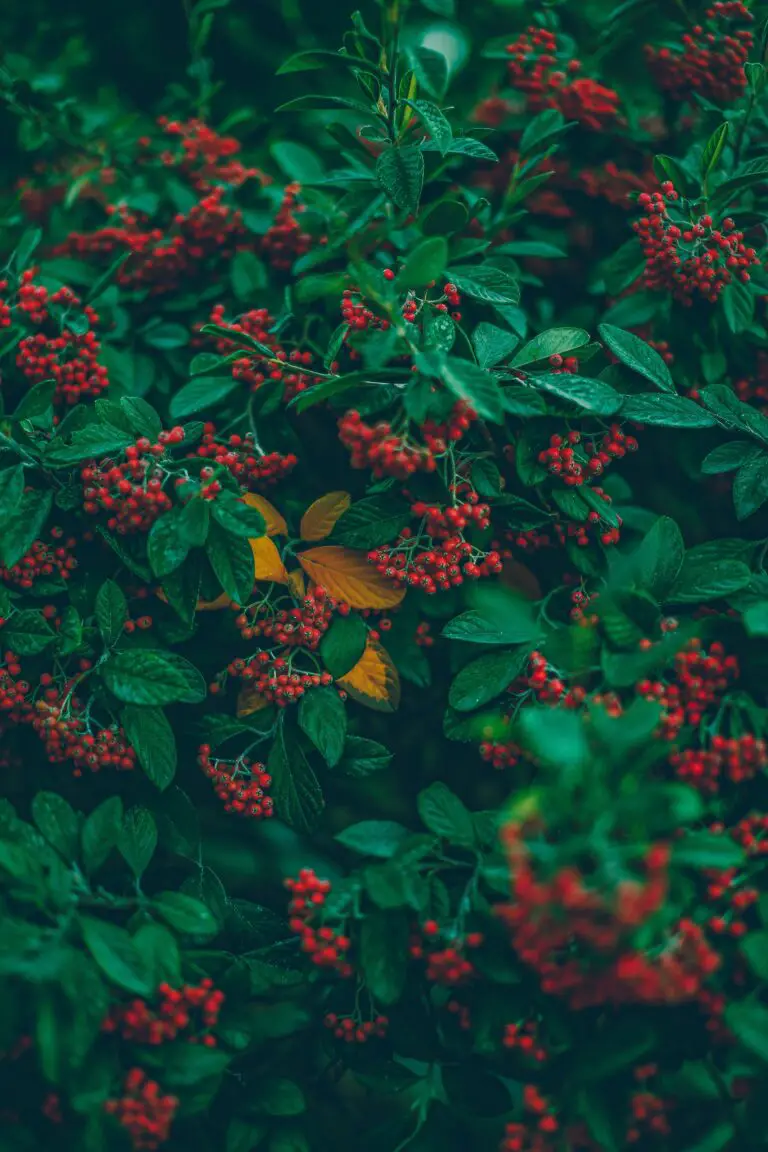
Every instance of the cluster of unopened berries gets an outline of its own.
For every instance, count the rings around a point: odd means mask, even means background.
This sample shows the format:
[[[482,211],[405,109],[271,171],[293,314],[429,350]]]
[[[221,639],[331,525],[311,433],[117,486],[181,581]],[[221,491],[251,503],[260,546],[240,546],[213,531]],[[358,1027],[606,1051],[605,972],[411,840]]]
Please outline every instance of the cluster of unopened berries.
[[[678,778],[708,795],[717,795],[726,784],[740,784],[761,774],[768,765],[768,747],[763,739],[756,738],[753,734],[747,733],[737,738],[728,738],[721,735],[713,736],[707,749],[690,748],[672,753],[669,760]]]
[[[275,320],[265,308],[255,309],[240,315],[232,322],[225,320],[225,309],[223,305],[215,305],[210,316],[211,323],[229,330],[235,337],[240,333],[250,336],[269,350],[270,356],[246,348],[231,364],[232,377],[248,385],[251,391],[257,392],[268,381],[283,384],[283,397],[286,401],[309,387],[315,379],[307,370],[312,363],[313,357],[311,352],[294,349],[289,352],[284,348],[271,330]],[[215,336],[215,349],[224,357],[232,352],[232,342],[220,336]]]
[[[632,226],[639,237],[646,263],[642,280],[648,289],[668,292],[684,305],[690,305],[696,297],[715,303],[724,289],[734,281],[746,283],[751,279],[749,268],[760,264],[760,259],[755,249],[744,244],[744,233],[738,230],[733,220],[728,216],[717,225],[710,214],[704,213],[695,219],[685,220],[681,213],[679,223],[670,216],[668,205],[680,201],[680,196],[670,181],[661,185],[661,192],[642,193],[636,202],[644,215]]]
[[[299,936],[301,949],[315,966],[332,970],[344,977],[351,977],[353,969],[346,957],[351,945],[350,938],[326,925],[318,924],[322,917],[322,910],[331,889],[330,882],[318,878],[313,869],[302,869],[297,878],[288,878],[283,882],[291,894],[288,910],[290,929]]]
[[[422,545],[420,539],[414,537],[411,529],[405,527],[394,545],[373,550],[367,554],[367,559],[380,575],[404,585],[420,589],[430,595],[462,585],[467,578],[472,580],[498,574],[502,569],[502,559],[497,551],[480,552],[459,534],[452,534],[428,545]]]
[[[108,1099],[104,1105],[106,1113],[114,1117],[125,1130],[134,1150],[150,1152],[169,1140],[172,1123],[179,1106],[178,1097],[163,1093],[157,1082],[150,1079],[141,1068],[133,1068],[126,1074],[121,1096]]]
[[[503,1046],[508,1050],[518,1052],[523,1056],[540,1064],[546,1062],[548,1054],[540,1039],[540,1025],[535,1019],[527,1019],[520,1022],[506,1024],[502,1040]]]
[[[582,433],[574,430],[562,435],[554,434],[550,437],[549,446],[539,453],[538,460],[553,475],[560,476],[568,487],[579,487],[593,477],[601,475],[614,460],[623,458],[626,454],[637,450],[638,443],[635,437],[626,435],[619,424],[613,424],[599,443],[589,440],[581,450]]]
[[[358,469],[371,469],[376,478],[387,476],[405,480],[417,472],[434,472],[437,465],[437,458],[445,453],[449,444],[462,438],[477,415],[462,402],[458,402],[455,406],[448,420],[442,423],[428,419],[420,429],[423,443],[418,445],[393,432],[392,425],[387,421],[380,421],[373,425],[367,424],[356,410],[349,410],[339,421],[339,437],[342,443],[351,453],[351,467]]]
[[[325,237],[313,238],[311,234],[303,230],[297,218],[305,211],[305,207],[299,200],[301,188],[299,183],[294,182],[285,186],[281,204],[273,222],[263,237],[261,243],[261,251],[275,270],[289,271],[296,260],[308,252],[314,243],[322,244],[327,242]]]
[[[225,444],[217,440],[215,425],[206,422],[201,440],[195,449],[194,455],[211,461],[213,465],[225,467],[236,480],[252,492],[272,487],[287,476],[297,464],[297,458],[293,453],[284,455],[278,452],[260,453],[255,446],[252,433],[243,435],[231,434]]]
[[[754,43],[754,36],[749,26],[755,18],[741,0],[717,0],[705,13],[706,24],[695,24],[682,35],[680,45],[673,48],[648,44],[645,48],[646,60],[656,83],[676,101],[690,101],[693,92],[719,104],[731,103],[741,96],[746,86],[744,67]]]
[[[293,670],[289,660],[281,655],[275,656],[264,650],[247,661],[240,658],[233,660],[227,667],[226,674],[244,680],[254,694],[279,708],[284,708],[297,703],[312,687],[327,686],[333,684],[333,678],[329,672],[301,672]],[[215,682],[210,689],[215,695],[220,689]]]
[[[644,679],[635,686],[637,694],[647,699],[658,700],[664,710],[661,735],[672,742],[685,725],[696,726],[700,724],[708,708],[719,702],[723,694],[739,675],[739,664],[736,656],[726,655],[723,644],[713,643],[707,651],[698,639],[693,639],[675,658],[675,680],[671,683]]]
[[[214,987],[212,979],[206,978],[197,985],[185,985],[180,989],[174,989],[167,983],[160,984],[157,991],[156,1003],[152,1006],[143,999],[136,998],[128,1003],[114,1007],[102,1024],[103,1032],[118,1033],[123,1040],[158,1046],[182,1036],[186,1043],[215,1047],[217,1042],[210,1030],[216,1027],[225,995]]]
[[[75,537],[65,537],[62,528],[54,527],[50,530],[51,540],[48,544],[41,540],[35,541],[27,553],[10,568],[0,567],[0,580],[9,585],[25,590],[33,588],[38,581],[56,578],[67,581],[78,565],[73,553],[76,543]]]
[[[599,131],[620,121],[619,96],[615,91],[589,78],[576,75],[581,71],[581,61],[572,57],[562,64],[558,61],[566,55],[560,48],[556,34],[545,28],[531,26],[506,48],[509,59],[508,69],[510,86],[525,94],[528,110],[538,112],[546,108],[559,108],[568,120],[574,120],[591,130]]]
[[[409,954],[414,959],[423,960],[426,964],[425,976],[428,981],[446,987],[457,987],[465,984],[471,980],[475,973],[475,968],[465,951],[479,948],[483,943],[484,939],[481,933],[473,932],[460,937],[449,933],[447,938],[436,920],[429,919],[412,931],[409,946]]]
[[[136,755],[123,729],[115,723],[91,731],[84,717],[82,702],[75,697],[69,699],[67,712],[62,711],[68,688],[66,684],[62,693],[55,687],[46,687],[42,698],[37,700],[29,716],[31,727],[42,742],[50,763],[62,763],[71,759],[74,765],[73,774],[78,778],[85,771],[95,773],[105,769],[129,771],[136,767]],[[51,685],[51,676],[45,672],[39,679],[42,686]]]
[[[364,1044],[372,1038],[384,1038],[387,1033],[389,1021],[385,1015],[377,1015],[374,1019],[365,1021],[352,1016],[340,1016],[335,1013],[327,1013],[324,1019],[324,1025],[333,1032],[334,1037],[348,1044]]]
[[[53,379],[56,385],[53,401],[70,406],[75,405],[84,397],[97,398],[109,385],[107,368],[99,362],[100,344],[92,328],[99,323],[99,317],[93,308],[83,304],[71,289],[63,287],[50,294],[45,287],[34,283],[34,269],[22,273],[19,286],[17,308],[27,321],[36,326],[48,325],[49,332],[40,331],[24,337],[17,346],[16,365],[30,385]],[[68,327],[67,318],[69,313],[85,321],[85,331],[75,330],[74,321]],[[55,313],[61,313],[61,320],[56,325],[56,334],[51,333]]]
[[[107,527],[121,535],[128,535],[148,531],[160,515],[172,507],[172,500],[163,488],[166,474],[159,462],[169,447],[179,444],[184,440],[184,429],[180,426],[161,433],[155,445],[145,436],[125,449],[125,461],[119,464],[109,460],[87,464],[81,471],[85,512],[93,516],[101,512],[108,512]]]
[[[204,744],[199,747],[197,761],[198,765],[210,780],[217,796],[223,803],[225,812],[256,819],[265,819],[274,816],[274,802],[266,793],[273,781],[263,764],[251,761],[245,756],[233,763],[224,761],[211,755],[211,745]]]
[[[340,603],[330,596],[322,586],[315,586],[309,590],[303,599],[301,605],[278,610],[266,604],[260,603],[250,607],[236,617],[235,622],[244,639],[251,640],[259,636],[269,641],[272,646],[279,645],[285,648],[303,648],[314,652],[330,626],[334,612],[338,611],[342,615],[349,615],[349,605]]]

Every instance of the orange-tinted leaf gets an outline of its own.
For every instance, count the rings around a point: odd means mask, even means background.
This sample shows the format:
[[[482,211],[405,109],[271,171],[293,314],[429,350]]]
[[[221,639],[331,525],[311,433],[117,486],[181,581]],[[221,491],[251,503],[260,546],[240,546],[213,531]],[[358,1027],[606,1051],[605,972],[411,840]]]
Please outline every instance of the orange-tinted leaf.
[[[288,530],[286,521],[276,508],[261,495],[249,493],[243,496],[244,503],[260,512],[265,521],[267,536],[288,535]]]
[[[269,703],[263,696],[258,693],[252,683],[248,683],[243,686],[238,696],[236,708],[236,713],[238,718],[242,718],[262,710],[268,707]]]
[[[263,537],[255,538],[249,540],[254,557],[254,576],[256,580],[271,581],[282,583],[286,583],[288,579],[288,574],[284,566],[278,550],[274,543],[267,535]]]
[[[363,655],[351,671],[336,682],[344,688],[352,699],[374,710],[392,713],[398,706],[400,697],[400,682],[398,673],[389,655],[380,643],[369,638]]]
[[[297,599],[303,599],[306,593],[306,584],[304,574],[301,569],[296,569],[289,573],[287,584]]]
[[[345,601],[355,608],[391,608],[401,603],[405,595],[405,589],[393,585],[390,581],[378,574],[367,561],[364,553],[337,546],[323,546],[300,554],[297,558],[312,581],[322,586],[336,599]]]
[[[316,541],[324,539],[330,534],[337,521],[349,507],[351,503],[351,497],[349,493],[341,491],[336,491],[327,493],[312,503],[303,515],[300,525],[300,534],[302,539],[309,541]]]

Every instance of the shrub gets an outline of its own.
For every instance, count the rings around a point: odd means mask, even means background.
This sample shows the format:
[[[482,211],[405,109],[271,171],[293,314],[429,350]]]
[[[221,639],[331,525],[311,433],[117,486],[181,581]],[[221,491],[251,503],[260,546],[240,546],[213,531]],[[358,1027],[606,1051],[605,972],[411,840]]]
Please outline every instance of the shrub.
[[[0,437],[0,704],[6,789],[0,808],[2,1100],[8,1149],[173,1149],[288,1152],[358,1148],[362,1131],[374,1152],[498,1148],[505,1152],[615,1152],[629,1146],[696,1152],[765,1147],[768,1028],[765,871],[768,813],[764,637],[768,634],[768,334],[765,327],[766,109],[760,10],[735,0],[657,9],[645,3],[501,5],[481,66],[450,0],[388,1],[353,17],[344,41],[285,55],[283,115],[265,148],[244,148],[236,136],[248,115],[218,116],[206,44],[227,0],[188,7],[191,89],[177,86],[156,120],[57,99],[3,68],[0,91],[32,161],[5,203],[7,258],[0,288],[3,419]]]

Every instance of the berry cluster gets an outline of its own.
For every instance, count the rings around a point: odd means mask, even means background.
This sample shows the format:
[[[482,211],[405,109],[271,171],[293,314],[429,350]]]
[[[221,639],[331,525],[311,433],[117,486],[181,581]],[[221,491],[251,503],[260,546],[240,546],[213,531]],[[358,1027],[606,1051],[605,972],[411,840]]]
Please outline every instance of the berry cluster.
[[[125,1041],[156,1046],[172,1041],[181,1035],[187,1043],[216,1047],[216,1038],[210,1030],[215,1028],[224,999],[224,993],[214,988],[212,980],[205,978],[197,985],[185,985],[178,991],[165,982],[158,987],[156,1005],[151,1006],[143,999],[136,999],[112,1009],[102,1026],[102,1031],[119,1034]]]
[[[125,1129],[134,1150],[154,1150],[169,1139],[172,1123],[179,1105],[178,1097],[163,1094],[157,1082],[150,1080],[144,1071],[138,1068],[133,1068],[127,1072],[123,1086],[123,1093],[120,1097],[107,1099],[103,1108]]]
[[[99,396],[109,385],[107,368],[98,361],[101,345],[92,329],[100,320],[93,307],[86,305],[69,288],[63,287],[50,294],[45,286],[34,283],[34,270],[22,272],[18,293],[17,309],[31,325],[48,328],[24,337],[17,346],[16,364],[30,386],[52,378],[56,385],[54,401],[72,407],[83,398]]]
[[[704,213],[694,219],[678,210],[672,215],[668,205],[679,203],[681,197],[670,182],[664,182],[661,192],[641,193],[637,202],[644,215],[632,226],[640,239],[646,263],[642,280],[648,289],[667,292],[684,305],[690,305],[697,296],[711,303],[716,302],[725,287],[735,281],[746,283],[750,280],[749,268],[761,262],[755,249],[744,244],[744,233],[738,230],[733,220],[727,216],[717,227],[711,215]]]
[[[377,1015],[374,1019],[365,1021],[353,1016],[340,1016],[335,1013],[327,1013],[324,1019],[324,1025],[333,1032],[334,1037],[348,1044],[363,1044],[372,1038],[382,1038],[386,1036],[389,1022],[387,1016]]]
[[[533,1019],[528,1019],[520,1022],[506,1024],[502,1042],[504,1047],[509,1050],[518,1052],[527,1059],[531,1059],[540,1064],[546,1062],[548,1055],[546,1048],[541,1043],[539,1022]]]
[[[458,936],[451,932],[445,933],[436,920],[428,920],[412,932],[409,947],[409,953],[412,958],[425,961],[426,965],[425,976],[429,982],[446,987],[458,987],[470,982],[475,973],[475,967],[466,954],[466,949],[475,949],[483,944],[483,936],[479,933],[469,933],[464,936]]]
[[[211,747],[206,744],[199,746],[197,764],[211,781],[217,796],[224,804],[224,811],[256,819],[267,818],[274,816],[274,801],[264,794],[273,781],[262,764],[252,762],[246,757],[240,757],[236,762],[227,762],[211,756]]]
[[[262,602],[250,607],[236,617],[236,623],[244,639],[251,640],[259,636],[270,641],[270,648],[279,645],[285,648],[301,648],[314,652],[331,624],[333,612],[338,610],[342,615],[348,615],[349,605],[341,604],[327,594],[323,586],[316,586],[307,592],[300,606],[282,609],[277,609]],[[265,614],[266,618],[261,619],[260,614]]]
[[[503,561],[497,551],[483,552],[475,548],[458,533],[446,535],[437,544],[428,537],[416,536],[407,528],[402,530],[395,544],[370,551],[366,557],[379,574],[409,587],[419,588],[430,595],[462,585],[466,579],[477,579],[500,573]],[[444,534],[445,528],[439,530]]]
[[[688,748],[674,753],[668,758],[678,778],[709,795],[717,795],[726,783],[739,784],[756,776],[768,766],[768,747],[765,741],[757,738],[749,732],[737,738],[727,738],[721,735],[713,736],[708,749]]]
[[[78,565],[73,553],[77,540],[73,537],[65,537],[62,528],[54,527],[49,530],[52,538],[50,544],[40,540],[35,541],[27,553],[10,568],[0,566],[0,581],[26,591],[33,588],[38,581],[55,578],[67,581]]]
[[[525,94],[528,111],[538,112],[546,108],[559,108],[567,120],[573,120],[594,131],[602,131],[620,121],[619,96],[615,91],[589,78],[577,76],[581,69],[581,61],[572,57],[566,61],[566,53],[560,48],[556,34],[545,28],[531,26],[505,49],[510,58],[508,68],[510,86]]]
[[[292,893],[288,908],[290,929],[300,937],[300,948],[316,967],[330,969],[345,977],[352,976],[352,967],[346,957],[351,944],[349,937],[337,932],[329,926],[317,924],[331,889],[330,882],[318,878],[313,869],[302,869],[297,879],[289,878],[284,881],[285,887]]]
[[[741,0],[717,0],[705,13],[706,24],[694,24],[689,31],[684,33],[679,47],[645,45],[645,55],[650,70],[658,86],[673,99],[679,101],[690,101],[693,92],[719,104],[730,104],[741,96],[746,86],[744,67],[754,43],[754,35],[748,26],[755,18]]]
[[[339,437],[342,443],[351,453],[351,467],[358,469],[370,469],[378,479],[387,475],[404,481],[417,472],[433,473],[437,466],[437,458],[445,454],[449,444],[460,440],[477,416],[464,402],[458,402],[446,423],[427,420],[421,429],[423,444],[417,445],[393,432],[392,425],[387,421],[380,421],[373,425],[367,425],[356,410],[348,410],[339,422]]]
[[[147,532],[158,517],[172,507],[172,501],[163,488],[167,474],[161,463],[168,447],[181,443],[184,439],[184,428],[176,427],[170,431],[161,433],[156,444],[144,437],[125,449],[125,461],[121,463],[106,460],[86,465],[81,472],[85,512],[93,516],[102,511],[108,512],[107,527],[122,535]]]
[[[539,463],[545,466],[550,474],[562,477],[565,484],[570,487],[579,487],[593,477],[600,475],[614,460],[623,458],[626,454],[637,450],[638,443],[635,437],[626,435],[618,424],[613,424],[599,443],[592,440],[585,443],[582,450],[582,433],[572,430],[565,435],[553,434],[550,438],[548,447],[540,452],[538,457]]]
[[[225,443],[217,440],[215,424],[206,423],[201,440],[194,450],[194,455],[211,461],[213,465],[225,467],[241,486],[256,492],[270,488],[289,475],[298,462],[295,454],[282,454],[278,452],[264,453],[257,447],[251,433],[230,435]]]
[[[289,271],[297,259],[309,251],[313,243],[311,234],[302,230],[297,218],[305,211],[305,206],[298,201],[301,188],[299,183],[292,183],[285,186],[282,202],[273,222],[263,237],[261,242],[262,252],[275,270]],[[326,242],[324,237],[320,237],[315,242],[322,244]]]
[[[117,723],[91,730],[92,724],[86,717],[82,702],[75,696],[68,695],[68,685],[63,694],[55,687],[47,688],[42,698],[37,700],[28,718],[34,731],[43,743],[46,754],[51,763],[62,763],[70,759],[74,765],[73,773],[77,778],[86,770],[93,773],[106,769],[129,771],[136,767],[136,755],[122,728]],[[50,679],[45,673],[41,678],[41,684]]]
[[[675,681],[669,685],[661,681],[641,680],[636,686],[637,694],[647,699],[658,700],[664,709],[662,728],[664,739],[674,740],[684,725],[697,726],[710,706],[719,702],[724,692],[739,675],[739,664],[736,656],[727,656],[721,643],[713,643],[708,650],[703,650],[700,641],[694,638],[675,658]]]
[[[233,379],[244,381],[252,391],[257,392],[268,380],[283,384],[283,399],[288,400],[314,383],[314,376],[304,370],[311,365],[313,357],[311,352],[294,349],[289,352],[284,348],[271,330],[275,321],[266,309],[255,309],[241,315],[234,321],[226,321],[224,305],[215,305],[210,316],[210,322],[226,329],[236,337],[239,333],[249,336],[263,346],[263,354],[247,347],[231,365]],[[215,337],[215,350],[224,356],[231,354],[233,344],[225,338]]]

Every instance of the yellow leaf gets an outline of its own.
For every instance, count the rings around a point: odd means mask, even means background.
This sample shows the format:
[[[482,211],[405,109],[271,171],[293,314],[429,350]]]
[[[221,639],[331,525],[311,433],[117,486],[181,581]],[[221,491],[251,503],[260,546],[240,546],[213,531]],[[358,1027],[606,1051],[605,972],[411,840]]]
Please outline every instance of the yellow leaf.
[[[306,594],[306,585],[303,572],[298,568],[289,573],[287,584],[297,599],[303,599]]]
[[[351,503],[351,497],[349,493],[341,491],[328,492],[311,504],[304,514],[300,524],[300,534],[302,539],[309,541],[316,541],[324,539],[330,534],[338,520],[349,507]]]
[[[254,578],[257,580],[272,581],[280,583],[286,583],[288,579],[288,574],[284,566],[278,550],[273,541],[268,536],[250,539],[249,541],[254,557]]]
[[[336,682],[344,688],[352,699],[374,710],[392,713],[398,706],[400,697],[400,682],[398,673],[389,655],[380,643],[369,638],[363,655],[351,671]]]
[[[302,567],[314,583],[323,587],[336,599],[347,602],[351,607],[388,609],[401,603],[405,595],[405,588],[397,587],[378,573],[367,561],[364,553],[337,546],[324,546],[302,553],[297,557]]]
[[[262,496],[255,494],[249,493],[243,496],[244,503],[260,512],[264,519],[268,536],[281,535],[288,535],[288,530],[286,521],[276,508]]]
[[[269,703],[265,698],[258,693],[252,683],[246,683],[241,690],[238,696],[237,703],[237,713],[238,718],[242,718],[262,710],[268,707]]]

